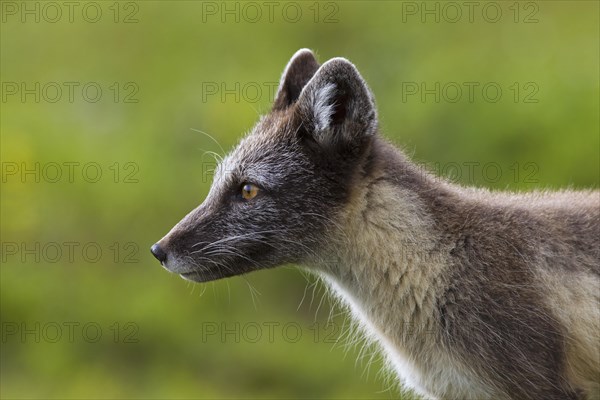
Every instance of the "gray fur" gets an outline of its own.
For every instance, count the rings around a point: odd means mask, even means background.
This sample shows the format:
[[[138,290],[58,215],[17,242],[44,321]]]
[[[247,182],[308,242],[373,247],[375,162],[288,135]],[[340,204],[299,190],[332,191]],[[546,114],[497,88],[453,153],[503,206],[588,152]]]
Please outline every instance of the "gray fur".
[[[342,58],[333,59],[319,67],[311,51],[304,49],[294,55],[285,69],[271,114],[266,115],[221,164],[206,201],[187,216],[158,243],[168,256],[163,266],[193,281],[207,281],[294,262],[324,277],[368,333],[381,346],[389,362],[405,385],[429,399],[600,399],[600,193],[596,191],[539,192],[524,194],[491,192],[483,189],[463,188],[425,173],[379,135],[373,96],[353,64]],[[239,189],[247,181],[261,188],[253,200],[243,200]]]

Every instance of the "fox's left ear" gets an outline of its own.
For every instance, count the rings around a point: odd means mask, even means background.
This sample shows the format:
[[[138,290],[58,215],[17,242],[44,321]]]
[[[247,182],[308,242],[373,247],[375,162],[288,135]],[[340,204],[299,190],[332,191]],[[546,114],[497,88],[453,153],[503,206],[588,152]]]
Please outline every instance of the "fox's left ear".
[[[304,131],[313,136],[316,141],[324,145],[335,144],[348,145],[352,147],[359,146],[376,133],[378,124],[377,119],[377,113],[372,93],[354,65],[344,58],[334,58],[323,64],[303,89],[297,102],[297,111],[302,122]]]
[[[288,63],[282,75],[273,106],[273,111],[282,110],[288,107],[297,100],[302,90],[318,69],[319,65],[312,51],[308,49],[299,49],[292,57]]]

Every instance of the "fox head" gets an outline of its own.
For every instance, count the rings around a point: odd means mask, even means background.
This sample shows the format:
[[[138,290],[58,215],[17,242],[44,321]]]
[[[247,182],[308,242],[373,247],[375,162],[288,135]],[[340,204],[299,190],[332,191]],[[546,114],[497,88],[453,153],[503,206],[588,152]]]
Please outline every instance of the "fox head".
[[[254,128],[217,167],[211,188],[204,202],[186,216],[164,237],[151,247],[152,252],[166,269],[192,281],[203,282],[290,263],[311,265],[318,260],[323,249],[333,238],[337,218],[358,190],[361,177],[368,173],[372,163],[369,150],[377,131],[377,113],[371,92],[353,64],[342,58],[334,58],[320,66],[311,50],[303,49],[295,53],[284,70],[271,112],[260,119]]]

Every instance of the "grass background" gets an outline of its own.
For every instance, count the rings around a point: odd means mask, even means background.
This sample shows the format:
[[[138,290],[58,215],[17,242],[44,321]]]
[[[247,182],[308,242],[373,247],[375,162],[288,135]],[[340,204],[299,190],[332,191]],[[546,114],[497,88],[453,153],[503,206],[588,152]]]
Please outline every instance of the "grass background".
[[[3,2],[0,45],[1,100],[1,232],[2,249],[0,315],[2,325],[0,397],[11,398],[397,398],[401,394],[380,372],[380,357],[334,340],[348,327],[344,313],[332,306],[322,287],[293,268],[266,271],[205,285],[192,285],[162,270],[147,249],[205,197],[211,183],[205,172],[212,162],[205,150],[221,152],[219,146],[192,128],[211,133],[227,152],[270,106],[273,88],[290,56],[302,46],[314,49],[322,61],[342,55],[355,63],[376,95],[383,134],[408,151],[414,159],[463,184],[510,190],[599,187],[599,5],[594,1],[493,2],[491,7],[482,1],[470,17],[466,3],[457,1],[462,16],[444,2],[349,1],[345,2],[275,2],[271,19],[267,3],[172,1],[96,2],[102,13],[97,23],[86,21],[96,17],[88,2],[77,2],[71,22],[65,5],[60,18],[42,2]],[[98,102],[86,101],[80,88],[91,82],[103,89]],[[13,84],[34,88],[40,82],[40,102],[31,95],[12,94]],[[503,96],[493,103],[482,90],[486,84],[501,88]],[[415,86],[433,90],[440,83],[439,95],[406,92]],[[82,170],[89,162],[100,166],[101,179],[91,184],[95,169]],[[53,184],[52,162],[61,165],[62,178]],[[72,103],[63,82],[77,82]],[[65,90],[55,103],[52,87],[54,81]],[[464,82],[477,83],[471,102]],[[36,8],[40,16],[22,14],[22,7]],[[37,168],[41,176],[21,175],[22,170]],[[72,183],[68,178],[68,162],[75,163]],[[55,263],[54,242],[64,252]],[[98,261],[92,263],[96,247],[103,252]],[[72,258],[66,252],[71,242],[76,243]],[[455,102],[456,86],[464,89]],[[440,15],[424,13],[426,6]]]

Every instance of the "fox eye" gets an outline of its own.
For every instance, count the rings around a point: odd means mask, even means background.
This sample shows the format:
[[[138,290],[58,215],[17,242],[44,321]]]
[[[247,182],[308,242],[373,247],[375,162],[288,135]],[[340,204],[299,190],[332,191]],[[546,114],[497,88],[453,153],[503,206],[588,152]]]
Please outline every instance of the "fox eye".
[[[241,191],[242,197],[246,200],[250,200],[257,196],[259,190],[257,186],[253,184],[249,183],[245,183],[242,186]]]

